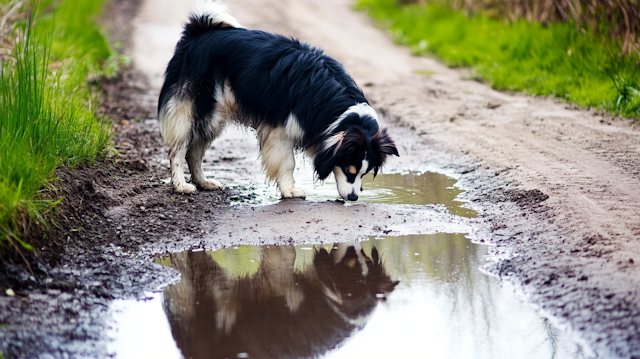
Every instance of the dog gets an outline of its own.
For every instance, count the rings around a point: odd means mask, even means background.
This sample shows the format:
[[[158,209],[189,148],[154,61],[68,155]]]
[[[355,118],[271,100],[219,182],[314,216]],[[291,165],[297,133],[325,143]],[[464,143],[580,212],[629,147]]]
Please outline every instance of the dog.
[[[369,104],[361,91],[339,62],[324,54],[322,50],[292,38],[261,31],[244,29],[220,1],[201,0],[199,12],[191,14],[167,68],[158,104],[158,115],[162,136],[169,148],[171,180],[175,193],[195,193],[196,189],[215,190],[224,187],[219,182],[205,177],[201,164],[205,151],[229,122],[255,129],[258,138],[260,155],[267,178],[276,182],[283,198],[305,198],[305,192],[295,186],[293,174],[295,166],[294,151],[305,151],[312,159],[317,180],[324,181],[332,172],[336,180],[338,192],[344,200],[356,201],[361,193],[363,176],[373,170],[374,177],[390,155],[399,156],[398,150],[386,130],[379,127],[377,113]],[[182,161],[186,158],[191,174],[191,184],[185,181]]]

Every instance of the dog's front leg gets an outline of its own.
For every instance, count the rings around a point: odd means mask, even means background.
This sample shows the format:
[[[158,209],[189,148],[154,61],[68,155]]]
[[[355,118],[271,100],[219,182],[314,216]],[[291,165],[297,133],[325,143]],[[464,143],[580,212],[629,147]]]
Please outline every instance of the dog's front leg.
[[[283,198],[305,198],[306,196],[305,192],[301,189],[295,187],[295,183],[293,174],[295,167],[295,160],[293,150],[291,150],[290,154],[281,164],[281,172],[278,177],[277,182]]]
[[[306,194],[303,190],[296,188],[293,173],[295,168],[294,145],[293,141],[287,137],[284,127],[279,127],[261,126],[258,130],[258,135],[260,143],[260,149],[263,165],[268,178],[276,181],[281,192],[283,198],[305,198]]]

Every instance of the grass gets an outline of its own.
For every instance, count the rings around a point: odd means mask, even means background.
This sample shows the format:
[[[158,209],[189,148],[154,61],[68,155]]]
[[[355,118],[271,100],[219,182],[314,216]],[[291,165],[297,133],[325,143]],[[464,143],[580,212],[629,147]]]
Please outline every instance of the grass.
[[[526,92],[535,95],[555,96],[583,106],[602,108],[623,116],[640,118],[640,54],[635,50],[626,56],[621,56],[621,43],[593,35],[593,31],[568,23],[556,23],[544,27],[538,23],[521,20],[509,23],[478,15],[471,17],[438,4],[397,6],[395,0],[359,0],[357,6],[391,30],[396,42],[410,46],[415,55],[434,54],[451,67],[471,67],[477,77],[486,81],[496,89]]]
[[[110,126],[101,124],[101,120],[94,113],[95,96],[88,81],[89,76],[98,76],[114,73],[120,58],[109,45],[96,23],[96,18],[102,10],[103,0],[65,0],[57,1],[39,2],[29,18],[16,21],[13,25],[14,42],[8,54],[0,59],[0,245],[10,242],[15,248],[19,242],[24,248],[33,249],[24,239],[24,233],[32,225],[47,226],[47,213],[59,200],[44,200],[41,193],[53,178],[55,170],[63,165],[72,167],[81,162],[91,162],[104,155],[110,136]]]

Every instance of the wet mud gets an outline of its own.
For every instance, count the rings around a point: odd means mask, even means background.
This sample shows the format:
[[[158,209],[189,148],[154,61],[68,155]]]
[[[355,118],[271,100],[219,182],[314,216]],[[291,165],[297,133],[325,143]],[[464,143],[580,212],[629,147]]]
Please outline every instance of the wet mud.
[[[275,300],[268,287],[249,272],[236,275],[208,250],[231,251],[244,245],[315,245],[366,241],[378,237],[461,233],[446,243],[488,244],[451,259],[440,251],[435,259],[454,264],[450,275],[440,277],[428,271],[442,292],[460,290],[481,297],[487,292],[518,293],[512,305],[537,310],[530,318],[553,335],[536,334],[544,341],[541,352],[576,357],[640,357],[637,260],[638,214],[637,181],[637,128],[619,120],[581,110],[569,109],[552,101],[496,92],[467,79],[464,71],[450,70],[430,59],[415,59],[372,25],[364,15],[352,12],[348,1],[309,2],[234,1],[231,9],[245,26],[297,36],[322,47],[345,64],[381,114],[402,155],[388,165],[383,176],[366,185],[362,200],[351,206],[337,200],[333,183],[315,183],[308,163],[300,159],[295,175],[310,200],[280,200],[274,187],[266,183],[260,169],[254,135],[243,130],[229,129],[206,154],[205,172],[228,185],[226,190],[187,196],[170,192],[166,150],[158,134],[155,106],[163,72],[189,8],[190,2],[115,0],[114,33],[132,56],[136,65],[114,79],[101,81],[105,94],[104,112],[114,119],[114,150],[107,161],[58,173],[54,195],[64,196],[50,238],[31,261],[32,272],[17,259],[6,264],[0,277],[0,349],[6,358],[106,357],[115,352],[107,328],[112,325],[114,301],[148,298],[162,312],[159,290],[186,286],[182,292],[195,295],[184,280],[197,275],[231,286],[244,283]],[[383,260],[385,276],[400,283],[388,293],[388,302],[409,283],[389,261]],[[319,276],[297,267],[286,278],[312,278],[303,293],[318,293]],[[193,307],[176,306],[172,315],[177,328],[195,313]],[[242,310],[222,306],[223,322],[247,317]],[[473,348],[485,328],[481,324],[463,333]],[[495,278],[479,272],[466,277],[484,285],[466,287],[460,275],[480,267]],[[377,243],[382,259],[411,252],[385,250]],[[494,305],[495,321],[510,313],[509,308]],[[168,254],[175,258],[168,267],[153,261]],[[464,316],[454,320],[464,331],[470,319]],[[201,259],[213,271],[198,275]],[[570,338],[554,347],[554,336]],[[277,298],[295,303],[297,294]],[[425,190],[426,185],[437,183],[438,191]],[[422,327],[407,331],[407,335],[430,329]],[[389,303],[378,303],[373,312],[379,312]],[[435,75],[425,76],[413,70],[428,70]],[[489,101],[500,102],[500,107],[486,107]],[[348,336],[359,330],[341,329]],[[365,255],[373,262],[373,253],[367,250]],[[183,299],[176,289],[173,299]]]

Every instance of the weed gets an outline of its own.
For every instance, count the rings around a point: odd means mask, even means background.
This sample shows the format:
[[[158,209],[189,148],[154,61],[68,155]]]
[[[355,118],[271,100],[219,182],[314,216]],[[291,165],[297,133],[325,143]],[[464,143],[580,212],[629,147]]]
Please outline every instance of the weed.
[[[87,0],[46,1],[46,12],[34,7],[28,20],[18,20],[13,27],[16,40],[6,56],[0,58],[0,243],[7,239],[12,244],[19,243],[25,248],[32,250],[31,246],[22,240],[24,234],[32,225],[47,226],[47,212],[57,204],[60,200],[42,200],[41,191],[53,177],[55,169],[64,164],[72,168],[79,162],[90,162],[106,154],[106,148],[110,135],[110,127],[99,122],[92,109],[92,104],[97,100],[87,80],[89,75],[98,76],[113,70],[109,59],[116,57],[94,22],[94,18],[102,8],[102,1]]]

